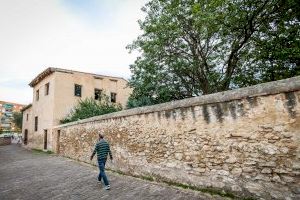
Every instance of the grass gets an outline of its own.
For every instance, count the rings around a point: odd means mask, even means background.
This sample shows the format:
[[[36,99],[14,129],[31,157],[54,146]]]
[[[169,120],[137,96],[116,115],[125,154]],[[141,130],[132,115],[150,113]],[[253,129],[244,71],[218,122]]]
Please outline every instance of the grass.
[[[179,187],[184,189],[188,189],[196,191],[199,191],[204,193],[208,193],[212,195],[218,195],[223,197],[232,198],[230,199],[247,200],[256,200],[255,198],[249,197],[243,197],[237,196],[232,193],[228,191],[212,188],[202,188],[186,184],[180,183],[164,180],[161,181],[171,186]]]
[[[141,179],[148,181],[154,182],[155,181],[164,183],[170,186],[179,187],[179,188],[188,189],[201,192],[206,193],[213,195],[218,195],[222,197],[225,197],[236,200],[256,200],[256,198],[250,197],[243,197],[237,196],[234,194],[228,191],[212,188],[202,188],[195,186],[190,185],[166,180],[162,177],[157,177],[140,175],[136,175],[128,172],[124,172],[120,170],[106,169],[109,171],[125,176],[129,176]],[[36,151],[46,153],[48,153],[38,149],[33,149]],[[90,165],[92,163],[77,160],[77,161],[86,163]],[[75,159],[71,158],[69,158],[73,160]]]
[[[155,178],[151,176],[134,175],[129,173],[125,173],[125,172],[118,170],[114,170],[110,169],[108,170],[118,174],[127,176],[131,176],[137,178],[153,182],[154,181],[162,182],[170,186],[173,186],[185,189],[188,189],[201,192],[206,193],[213,195],[218,195],[224,197],[230,198],[236,200],[256,200],[255,198],[249,197],[241,197],[237,196],[232,193],[228,191],[220,190],[213,188],[201,188],[194,186],[186,184],[169,181],[162,178]]]
[[[43,154],[53,154],[53,152],[49,150],[45,151],[40,149],[36,149],[35,148],[31,149],[33,152]]]

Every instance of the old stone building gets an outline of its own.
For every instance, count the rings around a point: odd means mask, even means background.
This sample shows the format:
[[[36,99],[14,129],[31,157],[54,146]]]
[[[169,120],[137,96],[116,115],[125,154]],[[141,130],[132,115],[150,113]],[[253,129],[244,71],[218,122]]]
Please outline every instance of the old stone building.
[[[33,100],[32,104],[23,109],[23,126],[22,131],[25,144],[30,148],[35,148],[48,150],[52,150],[52,127],[56,126],[60,124],[60,120],[67,116],[73,107],[77,104],[78,100],[92,97],[93,98],[98,99],[100,94],[103,93],[109,96],[111,102],[119,103],[124,107],[131,92],[131,88],[127,87],[127,82],[124,78],[101,75],[51,67],[45,70],[32,80],[29,84],[33,89]]]

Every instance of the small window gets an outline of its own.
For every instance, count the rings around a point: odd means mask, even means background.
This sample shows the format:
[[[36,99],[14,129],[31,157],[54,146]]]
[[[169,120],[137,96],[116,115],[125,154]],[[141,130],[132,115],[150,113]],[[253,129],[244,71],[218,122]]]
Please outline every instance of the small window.
[[[45,96],[48,95],[49,95],[49,83],[45,84]]]
[[[95,89],[95,93],[94,91],[95,95],[95,100],[101,100],[101,96],[102,90],[99,89]]]
[[[26,121],[28,121],[28,116],[30,115],[26,114]]]
[[[82,87],[81,85],[75,84],[74,93],[75,96],[81,97],[81,93]]]
[[[35,120],[35,121],[34,128],[35,126],[35,131],[38,131],[38,117],[36,115]]]
[[[111,101],[112,103],[116,103],[116,95],[118,94],[114,93],[111,93]]]
[[[40,100],[39,99],[39,90],[37,90],[36,93],[36,101]]]
[[[27,145],[28,139],[28,129],[25,129],[24,138],[24,145]]]

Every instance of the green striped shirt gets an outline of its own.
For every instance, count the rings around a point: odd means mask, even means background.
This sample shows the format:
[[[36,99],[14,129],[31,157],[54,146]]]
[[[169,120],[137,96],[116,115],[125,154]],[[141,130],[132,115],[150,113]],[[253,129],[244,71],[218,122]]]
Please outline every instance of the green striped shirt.
[[[107,155],[109,154],[111,159],[112,159],[112,155],[109,144],[108,143],[108,142],[103,139],[99,140],[95,146],[95,148],[93,154],[97,153],[97,157],[98,161],[100,159],[107,159]]]

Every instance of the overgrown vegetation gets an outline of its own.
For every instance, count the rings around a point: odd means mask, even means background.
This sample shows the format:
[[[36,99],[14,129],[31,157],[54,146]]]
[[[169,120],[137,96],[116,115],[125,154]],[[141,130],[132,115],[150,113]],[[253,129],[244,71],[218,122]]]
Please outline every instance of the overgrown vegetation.
[[[120,104],[112,103],[109,101],[109,97],[106,95],[102,94],[100,100],[95,100],[92,98],[88,98],[83,100],[79,100],[78,104],[73,108],[67,117],[59,121],[63,124],[91,117],[110,113],[115,112],[122,110],[122,106]]]
[[[18,129],[15,131],[21,132],[22,128],[22,126],[23,114],[20,112],[14,112],[13,115],[13,121],[15,125],[15,127]]]
[[[141,54],[130,67],[133,75],[129,85],[134,89],[128,104],[128,108],[160,103],[247,86],[265,82],[278,80],[300,75],[300,3],[296,0],[220,0],[206,1],[184,0],[151,0],[142,9],[146,14],[145,19],[138,22],[143,33],[127,48],[131,51],[137,51]]]
[[[45,151],[44,151],[40,149],[36,149],[35,148],[31,149],[31,150],[36,153],[47,154],[53,154],[53,152],[49,150]]]
[[[249,197],[239,197],[228,191],[220,190],[213,188],[202,188],[191,185],[175,182],[168,180],[163,179],[165,178],[160,177],[156,177],[139,175],[135,175],[130,173],[126,173],[122,171],[118,170],[108,169],[108,170],[118,174],[126,176],[130,176],[141,179],[153,182],[154,181],[162,182],[171,186],[179,187],[184,189],[188,189],[201,192],[206,193],[213,195],[218,195],[224,197],[231,198],[229,199],[248,200],[255,200],[255,198]]]

